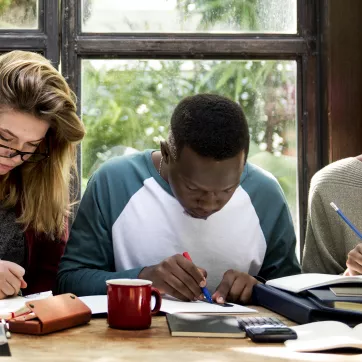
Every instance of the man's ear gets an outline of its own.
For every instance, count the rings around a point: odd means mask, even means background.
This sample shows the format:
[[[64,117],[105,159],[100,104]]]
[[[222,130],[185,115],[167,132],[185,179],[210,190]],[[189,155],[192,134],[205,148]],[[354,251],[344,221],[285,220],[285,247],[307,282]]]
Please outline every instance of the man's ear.
[[[163,156],[163,161],[167,164],[169,164],[171,161],[171,153],[167,141],[161,141],[160,143],[160,147],[162,158]]]

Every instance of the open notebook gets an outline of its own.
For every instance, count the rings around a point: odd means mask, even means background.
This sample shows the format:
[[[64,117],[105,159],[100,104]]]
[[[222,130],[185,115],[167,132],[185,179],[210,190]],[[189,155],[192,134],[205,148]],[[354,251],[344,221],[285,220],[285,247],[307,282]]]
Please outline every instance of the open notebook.
[[[362,349],[362,324],[357,325],[353,329],[343,323],[335,321],[323,321],[321,322],[316,322],[298,326],[291,327],[297,334],[298,338],[295,340],[289,340],[285,342],[286,347],[294,351],[307,352],[329,350],[341,348],[355,348]]]
[[[332,285],[339,284],[354,284],[362,286],[362,276],[345,276],[325,274],[311,273],[306,273],[274,279],[267,281],[266,284],[279,289],[285,290],[290,292],[299,293],[306,290],[319,287]]]
[[[31,312],[31,310],[25,306],[25,302],[32,300],[37,300],[46,298],[52,295],[52,291],[44,292],[43,293],[33,294],[25,297],[21,296],[10,297],[2,300],[0,300],[0,319],[8,320]]]
[[[192,302],[184,302],[168,296],[162,296],[161,311],[169,314],[180,313],[200,313],[207,314],[205,313],[229,314],[256,313],[257,311],[243,306],[230,303],[231,307],[224,307],[216,304],[212,304],[200,301]],[[93,316],[94,315],[107,313],[107,295],[98,295],[96,296],[91,296],[79,297],[92,311]],[[154,303],[154,299],[152,299],[151,304]]]

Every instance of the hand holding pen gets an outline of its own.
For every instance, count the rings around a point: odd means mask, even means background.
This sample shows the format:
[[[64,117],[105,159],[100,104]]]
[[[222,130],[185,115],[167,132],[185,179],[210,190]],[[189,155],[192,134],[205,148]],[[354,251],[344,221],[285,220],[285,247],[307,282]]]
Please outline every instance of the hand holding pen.
[[[203,296],[201,288],[206,286],[206,278],[207,274],[204,269],[200,268],[180,254],[176,254],[166,259],[155,265],[146,267],[142,269],[138,276],[141,279],[151,280],[153,282],[153,286],[158,289],[162,293],[166,293],[178,299],[186,301],[192,301],[200,299]]]
[[[27,284],[23,278],[25,273],[25,269],[19,265],[10,261],[0,260],[0,299],[3,299],[9,296],[17,295],[22,288],[26,288]]]
[[[213,303],[213,301],[211,295],[208,290],[205,283],[205,286],[200,286],[201,288],[201,290],[205,298],[209,303]],[[188,252],[184,252],[183,255],[186,259],[192,262],[192,260]]]
[[[343,275],[347,276],[362,275],[362,242],[353,249],[348,253],[346,264],[347,268]],[[344,214],[335,203],[331,202],[330,204],[337,213],[341,218],[350,228],[357,236],[358,238],[362,239],[362,234],[350,220]]]

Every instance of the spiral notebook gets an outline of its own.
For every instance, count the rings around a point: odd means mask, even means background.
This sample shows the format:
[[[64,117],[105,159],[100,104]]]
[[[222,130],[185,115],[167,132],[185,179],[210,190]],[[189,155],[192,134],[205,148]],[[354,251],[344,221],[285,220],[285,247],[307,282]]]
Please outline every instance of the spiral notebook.
[[[215,315],[211,316],[188,314],[167,314],[166,316],[170,332],[172,336],[185,337],[205,337],[228,338],[245,338],[246,336],[245,331],[240,330],[236,317]]]

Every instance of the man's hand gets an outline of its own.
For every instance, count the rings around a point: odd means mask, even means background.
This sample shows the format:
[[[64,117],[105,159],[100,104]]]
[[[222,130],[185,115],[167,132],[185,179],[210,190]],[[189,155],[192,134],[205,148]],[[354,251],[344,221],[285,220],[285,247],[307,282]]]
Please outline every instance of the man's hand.
[[[196,267],[192,262],[188,260],[181,254],[177,254],[166,259],[156,265],[143,268],[137,278],[150,280],[153,282],[153,286],[158,289],[162,293],[166,293],[179,299],[186,301],[199,299],[202,294],[200,287],[204,287],[206,284],[206,278],[207,274],[204,269]]]
[[[217,303],[223,303],[227,301],[246,304],[250,302],[252,293],[253,286],[259,282],[254,278],[248,274],[240,272],[233,270],[229,270],[225,272],[225,273],[221,282],[212,297]]]
[[[347,265],[347,269],[344,274],[344,275],[348,276],[361,275],[362,273],[362,242],[355,247],[355,248],[351,250],[348,254],[346,265]]]
[[[21,266],[15,263],[1,260],[0,263],[0,299],[4,299],[8,296],[17,295],[21,288],[26,288],[27,284],[23,278],[25,271]]]

